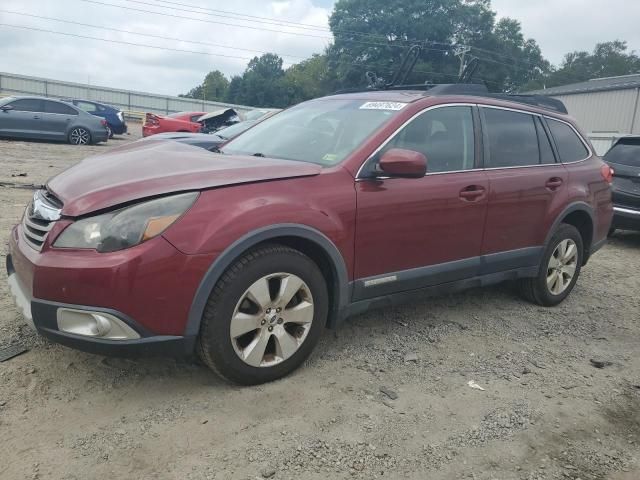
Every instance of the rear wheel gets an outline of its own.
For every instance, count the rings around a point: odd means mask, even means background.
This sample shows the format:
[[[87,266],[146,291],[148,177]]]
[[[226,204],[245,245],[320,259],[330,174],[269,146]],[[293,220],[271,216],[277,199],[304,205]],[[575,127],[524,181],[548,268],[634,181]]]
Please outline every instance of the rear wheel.
[[[113,131],[109,125],[106,126],[109,140],[110,139],[112,139],[114,135]]]
[[[562,302],[572,291],[579,276],[583,259],[583,241],[579,232],[573,225],[562,224],[551,238],[543,256],[537,277],[520,280],[520,289],[524,297],[531,302],[546,306],[555,306]]]
[[[207,366],[230,381],[247,385],[268,382],[286,375],[298,367],[309,355],[318,341],[326,322],[328,307],[328,295],[324,277],[315,263],[299,251],[279,245],[270,245],[248,252],[231,266],[217,283],[208,301],[202,321],[201,330],[197,345],[199,355]]]
[[[91,137],[90,132],[86,129],[82,127],[76,127],[71,130],[68,137],[69,143],[76,145],[87,145],[91,143]]]

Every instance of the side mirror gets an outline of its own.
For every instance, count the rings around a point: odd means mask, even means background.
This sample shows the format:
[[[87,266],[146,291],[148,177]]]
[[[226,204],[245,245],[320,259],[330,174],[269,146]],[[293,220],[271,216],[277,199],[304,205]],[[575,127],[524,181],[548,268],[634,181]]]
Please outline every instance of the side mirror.
[[[391,177],[408,178],[421,178],[426,174],[427,168],[427,159],[424,154],[414,151],[405,149],[395,148],[389,150],[383,154],[379,162],[379,167],[383,172]]]
[[[0,110],[5,111],[13,110],[14,107],[11,105],[5,105],[1,107],[0,106]]]

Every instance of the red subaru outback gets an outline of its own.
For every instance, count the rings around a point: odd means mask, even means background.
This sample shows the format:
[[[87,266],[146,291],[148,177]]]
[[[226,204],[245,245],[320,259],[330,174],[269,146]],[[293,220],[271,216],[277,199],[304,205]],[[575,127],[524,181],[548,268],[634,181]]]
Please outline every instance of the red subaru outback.
[[[335,327],[349,315],[410,298],[517,279],[527,300],[551,307],[568,297],[589,257],[604,244],[612,220],[611,171],[600,159],[559,103],[537,97],[502,98],[480,93],[469,95],[461,86],[439,86],[427,91],[371,91],[330,96],[300,104],[261,123],[213,153],[191,146],[159,140],[132,143],[83,161],[49,181],[45,190],[38,191],[11,235],[7,267],[10,287],[25,316],[42,335],[67,346],[101,354],[198,354],[207,365],[226,378],[244,384],[266,382],[290,373],[310,354],[325,327]]]

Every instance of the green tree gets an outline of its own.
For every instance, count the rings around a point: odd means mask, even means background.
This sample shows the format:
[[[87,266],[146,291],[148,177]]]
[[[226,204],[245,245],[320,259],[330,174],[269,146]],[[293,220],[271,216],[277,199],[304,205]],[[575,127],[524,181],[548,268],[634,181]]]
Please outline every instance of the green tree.
[[[490,0],[337,0],[329,22],[336,41],[328,49],[329,64],[336,72],[342,87],[362,86],[366,70],[371,70],[388,80],[398,68],[408,47],[418,43],[423,45],[424,51],[408,82],[454,83],[457,79],[460,67],[460,61],[451,45],[462,44],[472,46],[466,57],[468,61],[475,56],[482,62],[477,78],[484,79],[493,91],[511,90],[539,76],[549,68],[534,40],[524,40],[518,21],[504,19],[496,24]]]
[[[222,101],[227,95],[227,91],[229,87],[229,81],[222,72],[216,70],[208,73],[205,78],[202,84],[192,89],[186,94],[180,96],[191,98],[195,98],[203,100],[218,101]]]
[[[580,82],[595,78],[632,74],[640,72],[640,58],[634,51],[628,52],[627,42],[618,40],[596,44],[592,53],[585,51],[576,51],[566,54],[560,66],[542,78],[530,83],[526,88],[533,89],[562,85]]]
[[[227,98],[230,102],[259,107],[281,107],[287,105],[283,79],[285,75],[282,58],[274,54],[268,53],[259,57],[255,57],[249,62],[245,71],[241,77],[234,77]]]
[[[307,100],[325,95],[330,92],[335,90],[336,80],[334,71],[329,67],[326,55],[314,54],[312,57],[299,63],[293,65],[286,70],[283,83],[285,99],[287,105],[295,104]]]

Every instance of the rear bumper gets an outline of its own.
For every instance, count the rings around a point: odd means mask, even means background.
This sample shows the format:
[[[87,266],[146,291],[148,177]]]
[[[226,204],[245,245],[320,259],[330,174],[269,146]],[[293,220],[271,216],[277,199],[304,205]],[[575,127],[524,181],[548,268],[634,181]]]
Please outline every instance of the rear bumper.
[[[93,143],[107,142],[109,136],[108,132],[105,128],[104,130],[99,130],[91,132],[92,140]]]
[[[631,230],[640,230],[640,209],[634,209],[624,206],[616,206],[614,208],[614,215],[612,224],[612,228]]]
[[[121,135],[121,134],[125,134],[127,131],[127,127],[126,123],[122,122],[123,123],[119,123],[109,124],[110,128],[114,134]]]

